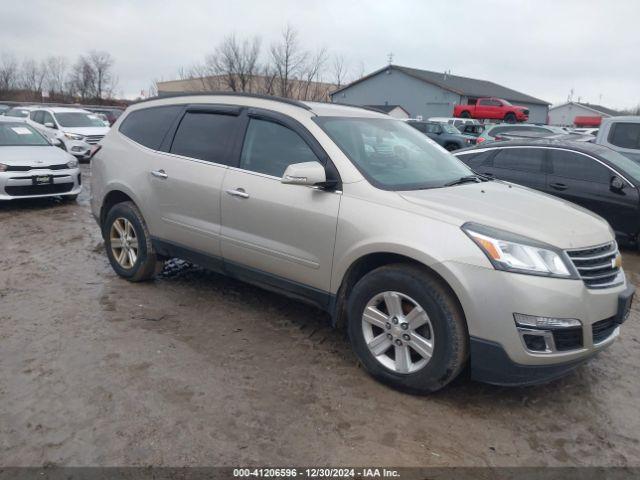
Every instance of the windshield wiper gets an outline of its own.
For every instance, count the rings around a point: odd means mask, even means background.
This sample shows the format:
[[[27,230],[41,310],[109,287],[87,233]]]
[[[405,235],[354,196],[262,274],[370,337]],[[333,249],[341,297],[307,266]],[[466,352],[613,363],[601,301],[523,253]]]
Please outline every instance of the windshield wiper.
[[[479,176],[481,175],[477,175],[473,174],[475,175],[470,175],[461,177],[444,185],[445,187],[457,185],[472,182],[477,183],[488,180],[484,177]]]

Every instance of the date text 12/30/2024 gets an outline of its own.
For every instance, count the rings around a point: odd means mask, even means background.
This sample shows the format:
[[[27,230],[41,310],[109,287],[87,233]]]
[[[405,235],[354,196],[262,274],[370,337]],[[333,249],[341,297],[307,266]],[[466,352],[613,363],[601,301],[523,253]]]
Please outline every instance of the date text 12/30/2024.
[[[379,468],[238,468],[233,470],[233,476],[239,478],[249,478],[253,477],[262,478],[396,478],[400,476],[399,472],[393,469]]]

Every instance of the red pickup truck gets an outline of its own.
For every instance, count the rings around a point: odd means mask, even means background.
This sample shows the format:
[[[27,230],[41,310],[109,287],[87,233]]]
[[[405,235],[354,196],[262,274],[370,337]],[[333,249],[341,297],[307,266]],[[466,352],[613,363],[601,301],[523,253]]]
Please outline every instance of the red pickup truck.
[[[526,107],[514,105],[503,99],[492,97],[486,98],[479,98],[475,104],[459,105],[454,105],[454,117],[481,119],[496,119],[503,120],[508,123],[524,122],[528,120],[529,111]]]

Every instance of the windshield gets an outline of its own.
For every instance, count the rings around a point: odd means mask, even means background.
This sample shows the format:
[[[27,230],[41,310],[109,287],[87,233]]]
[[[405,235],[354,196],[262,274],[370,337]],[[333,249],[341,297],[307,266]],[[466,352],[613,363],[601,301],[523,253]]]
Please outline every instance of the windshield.
[[[451,125],[447,123],[442,123],[441,125],[442,127],[444,132],[451,134],[460,134],[461,132],[456,127]]]
[[[608,161],[615,167],[621,170],[632,178],[636,183],[640,183],[640,165],[629,158],[605,146],[598,146],[594,149],[594,153],[596,153],[603,158]]]
[[[59,112],[55,114],[55,116],[61,126],[70,128],[81,127],[104,127],[104,124],[96,115],[82,112]]]
[[[474,174],[471,170],[459,160],[416,129],[399,120],[378,118],[330,117],[315,117],[314,119],[369,181],[376,187],[389,190],[411,190],[441,187],[462,177]]]
[[[49,145],[48,141],[34,129],[28,125],[23,123],[4,123],[0,123],[0,146],[44,146]]]
[[[17,117],[24,118],[28,116],[29,115],[29,111],[25,110],[15,109],[11,109],[5,113],[5,116],[12,117]]]

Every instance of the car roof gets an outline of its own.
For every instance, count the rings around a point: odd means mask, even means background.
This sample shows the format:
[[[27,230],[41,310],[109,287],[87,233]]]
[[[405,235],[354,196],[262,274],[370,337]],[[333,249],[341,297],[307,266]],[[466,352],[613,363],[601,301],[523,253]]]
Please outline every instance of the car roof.
[[[88,113],[90,114],[91,112],[87,110],[81,108],[67,107],[55,107],[43,106],[41,107],[36,107],[37,109],[46,110],[55,113],[73,112]]]
[[[565,138],[560,139],[554,138],[540,138],[538,139],[524,139],[508,140],[497,142],[492,142],[488,144],[482,144],[463,149],[457,150],[454,154],[461,154],[487,150],[499,149],[513,147],[546,147],[572,150],[596,155],[603,150],[603,146],[588,142],[581,142],[569,140]]]

